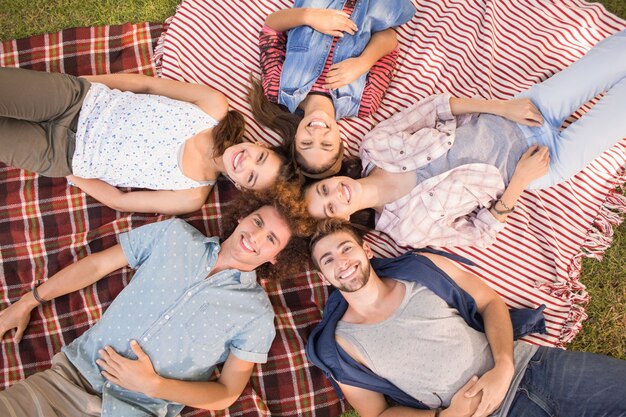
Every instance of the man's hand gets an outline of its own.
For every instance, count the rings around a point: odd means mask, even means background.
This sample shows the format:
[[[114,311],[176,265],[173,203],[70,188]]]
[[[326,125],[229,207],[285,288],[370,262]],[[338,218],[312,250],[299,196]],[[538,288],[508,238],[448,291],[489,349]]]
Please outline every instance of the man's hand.
[[[544,121],[540,112],[532,102],[530,99],[524,98],[519,99],[512,99],[501,102],[500,110],[498,114],[512,121],[525,125],[535,127],[541,126]]]
[[[140,392],[148,396],[154,396],[150,394],[155,391],[161,377],[156,373],[149,357],[141,348],[137,342],[133,340],[130,343],[131,348],[137,357],[137,360],[128,359],[120,355],[112,348],[107,346],[99,351],[100,357],[96,362],[103,370],[102,375],[108,380],[122,387],[132,391]]]
[[[29,303],[25,297],[22,298],[4,310],[0,312],[0,339],[8,331],[14,328],[17,328],[15,335],[15,342],[18,343],[21,341],[24,332],[30,320],[31,311],[37,306],[37,303]]]
[[[471,398],[481,394],[482,398],[478,407],[475,411],[472,417],[483,417],[492,414],[501,404],[504,399],[509,388],[514,374],[514,368],[512,364],[508,366],[496,366],[492,369],[484,374],[476,383],[465,392],[464,397]]]
[[[330,9],[323,9],[311,8],[306,10],[306,16],[305,20],[307,25],[319,32],[336,37],[342,37],[344,32],[354,35],[358,29],[355,23],[351,20],[349,15],[342,11]]]
[[[327,73],[324,87],[328,89],[336,89],[351,83],[367,72],[370,68],[365,62],[358,57],[353,57],[332,65]]]
[[[477,409],[481,400],[481,393],[470,397],[465,394],[477,383],[478,379],[475,375],[463,386],[453,396],[449,407],[443,410],[440,415],[442,417],[470,417]]]

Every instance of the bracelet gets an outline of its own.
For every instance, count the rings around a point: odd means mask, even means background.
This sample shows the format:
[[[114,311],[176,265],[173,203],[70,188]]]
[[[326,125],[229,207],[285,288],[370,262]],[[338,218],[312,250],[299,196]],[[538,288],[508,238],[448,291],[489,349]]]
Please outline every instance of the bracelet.
[[[502,215],[509,214],[515,210],[515,205],[513,205],[510,209],[501,199],[497,199],[495,203],[494,203],[492,207],[495,212],[499,215]],[[499,202],[505,209],[506,210],[498,210],[496,206]]]
[[[39,280],[37,284],[33,289],[32,292],[33,296],[38,303],[42,305],[46,303],[47,301],[41,297],[38,293],[38,287],[40,284]]]

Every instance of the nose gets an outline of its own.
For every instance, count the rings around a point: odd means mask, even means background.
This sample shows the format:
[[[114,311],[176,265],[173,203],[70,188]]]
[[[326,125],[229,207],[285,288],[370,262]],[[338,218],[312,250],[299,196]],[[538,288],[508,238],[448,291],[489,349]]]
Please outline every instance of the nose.
[[[260,241],[261,237],[263,233],[263,230],[259,228],[255,228],[250,234],[250,238],[251,242],[255,244]]]

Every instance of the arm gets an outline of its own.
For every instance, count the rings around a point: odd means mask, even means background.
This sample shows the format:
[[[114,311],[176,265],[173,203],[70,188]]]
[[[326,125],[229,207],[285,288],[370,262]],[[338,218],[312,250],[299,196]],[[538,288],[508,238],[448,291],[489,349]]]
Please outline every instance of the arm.
[[[351,404],[361,417],[431,417],[435,416],[436,410],[422,410],[399,406],[390,407],[382,394],[349,385],[339,384],[341,389],[345,396],[347,401]],[[468,397],[464,394],[476,383],[477,379],[474,377],[467,382],[453,397],[449,408],[441,410],[440,417],[467,417],[471,416],[478,406],[480,399],[480,395],[473,397]]]
[[[367,72],[381,58],[395,50],[398,44],[395,30],[390,28],[373,34],[368,44],[359,57],[351,58],[332,65],[327,74],[325,88],[334,89],[347,85],[354,81]]]
[[[212,186],[205,186],[191,189],[179,190],[135,191],[125,192],[99,179],[89,179],[73,176],[66,177],[86,193],[102,203],[118,211],[129,212],[158,213],[176,215],[189,213],[200,209],[205,202]]]
[[[255,364],[238,358],[231,352],[224,365],[219,378],[215,382],[201,381],[185,381],[165,378],[158,375],[155,371],[149,357],[135,341],[131,341],[131,348],[136,355],[138,360],[127,359],[116,353],[112,348],[108,347],[100,351],[101,357],[97,362],[103,370],[103,375],[109,380],[120,386],[133,391],[141,392],[150,397],[163,399],[176,402],[201,409],[216,410],[224,409],[233,404],[240,395],[248,382]]]
[[[549,166],[549,155],[548,148],[535,145],[529,148],[522,156],[507,187],[499,199],[495,201],[489,210],[493,217],[500,222],[505,222],[509,215],[508,210],[514,207],[522,193],[532,181],[546,174]]]
[[[82,77],[89,81],[103,84],[112,89],[137,93],[160,95],[177,100],[191,103],[197,106],[217,120],[224,118],[228,109],[228,102],[225,96],[217,90],[205,85],[188,83],[136,74],[105,74],[107,75],[86,76]]]
[[[86,287],[92,284],[108,274],[128,264],[127,260],[119,244],[100,252],[90,255],[72,264],[55,274],[38,287],[38,293],[41,298],[47,301]],[[15,339],[19,343],[30,318],[31,311],[39,305],[32,292],[28,292],[22,298],[0,313],[0,337],[10,329],[17,328]]]
[[[350,20],[349,15],[342,11],[331,9],[305,8],[291,8],[277,11],[269,15],[265,21],[265,25],[274,30],[280,32],[284,32],[299,26],[308,26],[322,33],[333,36],[343,36],[343,31],[353,35],[358,29],[355,24]]]
[[[494,99],[489,100],[481,99],[457,98],[452,97],[450,100],[450,107],[454,116],[470,113],[488,113],[504,117],[515,122],[530,126],[541,126],[543,123],[543,117],[539,111],[530,100],[525,98],[521,99],[502,100]]]
[[[506,305],[496,292],[484,283],[480,278],[469,272],[461,270],[446,258],[432,254],[423,254],[446,273],[464,290],[476,300],[477,308],[484,321],[485,333],[488,340],[495,364],[491,370],[482,375],[475,385],[470,388],[466,394],[467,397],[472,397],[482,391],[482,400],[473,416],[487,416],[498,408],[503,400],[510,385],[514,372],[513,347],[513,333],[512,326]]]

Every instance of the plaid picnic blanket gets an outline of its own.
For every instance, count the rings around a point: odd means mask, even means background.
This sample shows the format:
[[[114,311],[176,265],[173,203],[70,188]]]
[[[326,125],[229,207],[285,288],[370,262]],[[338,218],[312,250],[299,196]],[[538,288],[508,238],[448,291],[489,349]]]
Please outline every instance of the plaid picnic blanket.
[[[380,111],[371,119],[343,121],[348,153],[356,154],[361,136],[377,122],[420,98],[444,89],[463,96],[508,97],[572,62],[599,40],[625,26],[599,6],[581,2],[497,1],[419,1],[417,17],[399,31],[402,50],[401,66]],[[545,304],[550,334],[530,340],[536,343],[559,345],[574,337],[584,317],[586,294],[577,279],[583,250],[598,257],[610,243],[611,228],[621,220],[615,211],[626,211],[626,201],[610,190],[625,180],[620,176],[626,161],[625,140],[570,182],[546,191],[526,194],[495,247],[488,250],[453,250],[474,260],[483,267],[475,270],[513,306]],[[163,217],[120,213],[104,207],[60,180],[52,180],[7,167],[0,167],[0,309],[16,300],[36,283],[80,258],[116,243],[115,234]],[[248,73],[259,74],[257,36],[265,15],[291,4],[285,0],[200,2],[195,0],[183,2],[155,53],[162,76],[206,83],[226,92],[234,108],[245,113],[250,124],[249,137],[277,144],[277,137],[251,120],[245,97]],[[308,333],[319,319],[328,291],[310,271],[280,285],[263,283],[275,308],[277,332],[268,363],[258,367],[239,401],[226,412],[211,413],[187,409],[185,416],[217,415],[336,416],[344,409],[325,378],[305,361],[304,346]],[[27,40],[7,42],[0,45],[0,64],[80,74],[125,71],[152,73],[151,45],[163,26],[146,24],[72,30]],[[126,268],[82,291],[58,299],[34,311],[29,329],[19,347],[7,339],[0,346],[3,388],[50,365],[52,355],[92,325],[132,276]],[[221,182],[203,209],[184,218],[207,235],[219,234],[220,208],[235,192]],[[367,238],[379,255],[388,256],[402,251],[384,236],[374,232]]]

